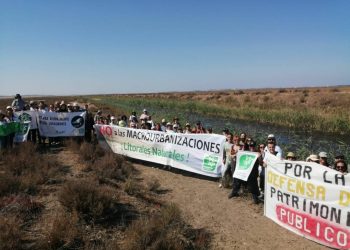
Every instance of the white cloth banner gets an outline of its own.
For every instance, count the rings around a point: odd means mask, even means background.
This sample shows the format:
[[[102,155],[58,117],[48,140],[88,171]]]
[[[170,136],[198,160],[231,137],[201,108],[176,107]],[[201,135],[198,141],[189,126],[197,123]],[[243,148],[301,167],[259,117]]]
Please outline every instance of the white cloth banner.
[[[15,116],[17,120],[17,121],[22,122],[30,122],[30,129],[37,129],[38,127],[38,112],[36,111],[17,111],[16,113],[15,111]]]
[[[334,248],[341,249],[350,249],[350,175],[341,173],[316,163],[297,161],[280,160],[276,157],[272,155],[266,159],[268,165],[265,180],[265,215],[281,226],[295,233],[324,245]]]
[[[38,115],[39,127],[40,136],[49,137],[63,137],[80,136],[84,136],[85,132],[85,120],[86,112],[58,112],[38,111]]]
[[[133,158],[162,164],[192,172],[203,175],[214,177],[221,177],[221,171],[225,137],[221,135],[211,134],[192,134],[170,133],[148,130],[126,128],[117,126],[99,125],[94,125],[98,138],[99,142],[103,144],[107,143],[113,152]]]
[[[19,132],[15,133],[14,141],[15,143],[19,143],[27,141],[27,136],[28,138],[29,131],[31,128],[31,122],[29,121],[25,121],[27,122],[22,123],[21,128],[21,132]]]
[[[259,153],[255,152],[239,151],[238,150],[237,157],[235,170],[233,176],[235,178],[237,178],[246,181],[247,181],[250,174],[254,166],[256,161],[259,156]]]

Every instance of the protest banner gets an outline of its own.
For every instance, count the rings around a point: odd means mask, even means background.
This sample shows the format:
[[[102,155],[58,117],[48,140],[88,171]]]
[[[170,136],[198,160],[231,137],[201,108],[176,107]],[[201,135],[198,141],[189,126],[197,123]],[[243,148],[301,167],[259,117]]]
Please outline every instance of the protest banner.
[[[255,152],[239,151],[238,150],[237,157],[235,170],[233,176],[235,178],[236,178],[240,179],[244,181],[247,181],[250,174],[258,157],[259,157],[259,153]]]
[[[341,173],[316,163],[310,162],[280,160],[271,154],[266,158],[267,164],[267,170],[265,180],[265,207],[264,212],[266,216],[281,226],[295,233],[329,247],[340,249],[350,249],[350,175]]]
[[[63,137],[80,136],[84,136],[85,132],[85,120],[86,112],[56,112],[38,111],[38,119],[40,136],[49,137]]]
[[[137,129],[127,128],[115,126],[101,125],[94,125],[98,139],[101,144],[107,143],[113,152],[133,158],[166,165],[203,175],[214,177],[221,177],[221,171],[225,137],[221,135],[211,134],[192,134],[168,133],[157,131]]]
[[[15,143],[19,143],[27,141],[27,136],[28,138],[29,131],[31,128],[31,122],[29,121],[28,121],[21,123],[20,130],[21,131],[17,131],[15,135],[14,140]]]
[[[38,127],[38,111],[33,111],[27,110],[25,111],[18,111],[14,113],[15,116],[17,121],[24,123],[29,121],[30,123],[30,129],[37,129]]]
[[[12,133],[15,133],[21,131],[21,124],[18,122],[8,122],[10,123],[5,123],[0,125],[0,136],[6,136]]]

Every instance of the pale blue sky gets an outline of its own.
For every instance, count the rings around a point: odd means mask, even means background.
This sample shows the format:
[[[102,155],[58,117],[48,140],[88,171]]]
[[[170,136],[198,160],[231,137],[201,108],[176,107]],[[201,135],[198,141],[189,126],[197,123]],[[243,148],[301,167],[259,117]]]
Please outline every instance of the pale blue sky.
[[[319,86],[343,84],[350,84],[350,0],[237,1],[231,0],[206,1],[192,0],[122,1],[34,0],[0,0],[0,95],[29,94],[82,94],[150,92],[243,88],[306,86]]]

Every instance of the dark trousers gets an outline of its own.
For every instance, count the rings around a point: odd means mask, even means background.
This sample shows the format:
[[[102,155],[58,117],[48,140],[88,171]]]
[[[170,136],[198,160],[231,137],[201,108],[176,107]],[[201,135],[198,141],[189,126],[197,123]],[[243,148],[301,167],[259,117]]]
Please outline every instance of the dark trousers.
[[[37,139],[37,129],[31,129],[30,131],[29,129],[28,140],[29,141],[30,141],[34,143],[36,143]]]
[[[251,174],[248,179],[246,183],[245,181],[235,178],[233,180],[233,186],[232,193],[237,194],[237,196],[242,184],[247,184],[248,189],[251,194],[252,192],[253,197],[255,196],[259,196],[260,194],[259,188],[258,185],[257,177],[255,174]]]
[[[264,193],[265,183],[265,168],[263,167],[261,173],[260,172],[259,184],[260,188]]]

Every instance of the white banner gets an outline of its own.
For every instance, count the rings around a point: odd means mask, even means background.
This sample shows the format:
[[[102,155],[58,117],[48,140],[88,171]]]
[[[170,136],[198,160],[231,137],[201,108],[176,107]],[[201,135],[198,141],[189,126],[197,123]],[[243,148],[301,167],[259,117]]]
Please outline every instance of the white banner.
[[[86,112],[56,112],[38,111],[38,115],[39,127],[40,136],[49,137],[61,137],[80,136],[84,136],[85,132],[85,118]]]
[[[30,129],[37,129],[38,127],[38,112],[36,111],[17,111],[16,113],[15,111],[15,116],[18,121],[23,122],[30,122]]]
[[[238,151],[237,156],[235,171],[234,172],[233,177],[236,178],[246,181],[247,181],[250,174],[253,168],[255,163],[259,156],[259,153],[255,152],[242,151]]]
[[[265,191],[265,215],[283,227],[295,233],[324,245],[334,248],[341,249],[350,249],[350,175],[341,173],[316,163],[297,161],[280,160],[276,157],[272,155],[267,158],[268,165],[265,180],[266,184]]]
[[[214,177],[221,177],[221,171],[225,137],[221,135],[211,134],[192,134],[170,133],[148,130],[134,129],[115,126],[101,125],[94,125],[100,143],[107,143],[113,152],[133,158],[171,166],[177,168],[204,175]]]

